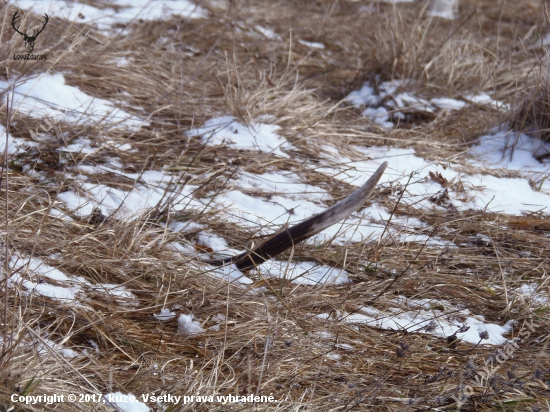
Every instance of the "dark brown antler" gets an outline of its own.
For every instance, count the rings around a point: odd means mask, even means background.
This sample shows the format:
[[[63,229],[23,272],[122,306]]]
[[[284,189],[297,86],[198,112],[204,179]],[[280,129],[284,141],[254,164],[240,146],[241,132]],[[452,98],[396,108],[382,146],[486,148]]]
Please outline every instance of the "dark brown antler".
[[[20,12],[16,11],[13,16],[12,19],[12,26],[17,33],[21,35],[24,39],[27,37],[26,33],[27,32],[23,33],[18,30],[19,29],[19,25],[18,27],[15,27],[16,21],[19,16],[18,17],[18,13]]]
[[[346,218],[363,206],[372,194],[378,182],[386,169],[388,162],[384,162],[362,187],[345,199],[337,203],[325,211],[275,235],[254,249],[233,257],[224,259],[202,260],[205,263],[217,266],[221,266],[225,264],[235,264],[239,270],[248,270],[268,260],[325,229]]]
[[[37,32],[35,34],[33,30],[33,38],[36,39],[40,33],[44,30],[48,23],[49,19],[47,14],[45,12],[45,20],[43,24],[43,27]]]

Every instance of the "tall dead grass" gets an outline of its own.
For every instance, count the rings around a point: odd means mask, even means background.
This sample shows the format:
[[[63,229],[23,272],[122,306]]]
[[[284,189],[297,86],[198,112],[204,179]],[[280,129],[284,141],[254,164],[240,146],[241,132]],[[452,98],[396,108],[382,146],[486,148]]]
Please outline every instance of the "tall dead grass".
[[[111,39],[89,26],[58,20],[41,35],[39,47],[49,54],[47,62],[14,62],[9,56],[21,43],[4,23],[0,65],[3,79],[48,72],[63,72],[68,83],[91,95],[111,101],[151,123],[137,132],[110,129],[108,124],[74,125],[63,121],[39,146],[10,157],[7,215],[0,212],[0,228],[8,223],[8,253],[37,257],[66,274],[83,277],[90,285],[119,284],[135,295],[140,306],[84,284],[75,304],[32,294],[19,282],[3,289],[0,403],[9,410],[11,394],[125,393],[158,395],[275,394],[278,404],[232,405],[235,410],[440,410],[452,408],[470,363],[480,365],[495,352],[495,347],[457,342],[425,333],[364,326],[347,318],[365,307],[392,315],[410,309],[402,299],[428,299],[435,323],[462,308],[500,325],[514,318],[518,325],[507,337],[515,337],[523,320],[533,316],[542,326],[514,354],[501,373],[465,405],[466,410],[525,410],[526,405],[544,408],[548,401],[546,341],[547,307],[519,297],[516,291],[525,283],[540,283],[538,291],[547,295],[548,220],[544,212],[518,217],[481,212],[424,211],[399,202],[394,213],[422,219],[426,227],[405,229],[455,243],[456,247],[436,247],[396,241],[391,223],[386,237],[352,245],[299,245],[281,260],[313,261],[347,270],[352,280],[349,284],[303,285],[251,272],[252,285],[230,283],[197,264],[193,256],[174,251],[174,243],[201,249],[196,237],[201,228],[178,234],[166,229],[171,221],[194,222],[225,238],[232,247],[243,249],[260,230],[226,221],[221,214],[189,208],[176,212],[161,204],[134,220],[88,219],[66,210],[73,222],[49,215],[52,208],[65,208],[55,199],[58,193],[79,187],[77,165],[99,165],[116,158],[126,172],[169,169],[175,173],[177,183],[198,185],[194,196],[207,197],[225,189],[240,172],[286,171],[326,190],[335,201],[348,195],[353,187],[315,171],[314,164],[330,165],[325,147],[331,146],[344,155],[354,156],[350,146],[389,145],[412,148],[432,158],[457,160],[476,137],[506,117],[493,109],[471,108],[455,115],[428,120],[387,132],[358,115],[357,109],[341,105],[340,99],[367,80],[407,79],[412,92],[425,96],[458,96],[463,93],[490,92],[507,102],[533,83],[533,61],[545,62],[542,51],[521,47],[534,24],[540,26],[540,8],[532,2],[461,2],[458,20],[449,23],[425,15],[426,3],[396,5],[330,1],[269,3],[252,1],[215,5],[203,2],[211,17],[195,20],[135,21]],[[207,146],[183,133],[218,115],[233,115],[245,124],[268,115],[295,147],[288,159],[230,148]],[[181,335],[176,320],[160,321],[152,316],[164,308],[195,317],[206,332],[195,335]],[[81,136],[92,140],[99,151],[63,161],[58,150]],[[87,181],[131,191],[136,183],[113,173],[89,173]],[[11,134],[27,139],[40,120],[24,113],[14,114]],[[407,199],[406,187],[381,187],[372,199],[392,211],[401,194]],[[218,410],[229,406],[197,403],[172,407],[149,405],[157,410]],[[110,410],[106,405],[56,404],[55,410]],[[80,353],[70,360],[43,343],[45,338]],[[297,40],[324,42],[325,50],[313,49]],[[117,151],[113,143],[131,143],[134,152]],[[5,4],[0,11],[6,23],[15,9]],[[32,279],[21,264],[15,265],[23,279]],[[266,37],[257,26],[269,28],[276,36]],[[0,109],[0,122],[7,124],[4,108]],[[34,410],[19,403],[15,410]]]

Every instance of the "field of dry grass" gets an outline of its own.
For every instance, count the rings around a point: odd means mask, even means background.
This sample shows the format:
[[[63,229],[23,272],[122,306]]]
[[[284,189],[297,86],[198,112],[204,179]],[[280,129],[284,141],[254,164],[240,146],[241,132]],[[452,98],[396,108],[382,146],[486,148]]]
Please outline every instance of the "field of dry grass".
[[[214,199],[232,189],[265,201],[277,199],[277,190],[238,189],[241,177],[273,173],[292,177],[322,192],[325,207],[353,193],[355,186],[323,170],[354,171],[337,159],[360,160],[356,147],[408,149],[432,164],[453,164],[463,172],[515,178],[516,170],[473,168],[468,152],[477,139],[503,123],[548,140],[549,115],[548,54],[542,39],[549,32],[547,3],[533,0],[460,0],[454,21],[429,15],[428,2],[388,3],[367,0],[235,1],[200,0],[204,16],[189,19],[176,15],[115,23],[107,29],[50,14],[50,22],[36,42],[35,53],[47,53],[47,61],[13,60],[13,54],[24,51],[23,41],[10,25],[18,6],[4,1],[1,8],[0,79],[6,83],[42,74],[62,74],[66,83],[97,99],[104,99],[143,122],[141,127],[114,126],[111,120],[66,115],[37,140],[30,134],[49,118],[20,110],[6,116],[6,91],[0,111],[0,123],[24,146],[10,154],[2,174],[0,224],[3,277],[0,300],[0,410],[113,411],[103,402],[24,405],[10,400],[12,395],[133,393],[142,402],[141,394],[182,396],[273,395],[274,403],[145,402],[152,411],[268,410],[293,411],[550,410],[549,308],[550,228],[548,208],[521,214],[506,214],[484,209],[462,209],[452,206],[446,191],[467,195],[461,180],[450,181],[426,170],[410,179],[433,181],[445,189],[429,209],[418,205],[422,200],[399,181],[379,185],[370,202],[391,213],[382,223],[383,235],[352,242],[306,242],[276,258],[282,262],[313,262],[347,272],[348,282],[298,282],[286,275],[268,276],[255,270],[243,273],[250,282],[232,281],[197,260],[215,252],[204,234],[225,240],[229,248],[244,250],[282,227],[271,221],[251,224],[229,214]],[[393,79],[422,99],[445,97],[458,99],[484,92],[510,109],[472,103],[459,110],[425,110],[412,105],[390,119],[396,126],[386,129],[343,100],[368,81],[376,87]],[[152,170],[170,176],[160,200],[133,217],[98,208],[86,213],[70,208],[62,194],[93,192],[92,184],[131,194]],[[252,127],[259,122],[273,124],[288,144],[283,153],[247,150],[228,144],[207,144],[191,131],[220,116],[232,116],[242,125]],[[483,367],[502,353],[503,345],[488,344],[481,330],[478,345],[461,339],[462,332],[434,335],[440,320],[465,324],[466,312],[489,324],[510,326],[504,337],[510,340],[524,338],[494,373],[481,380]],[[358,320],[360,314],[386,313],[385,319],[414,312],[431,323],[415,328],[388,327]],[[195,334],[175,318],[163,320],[153,316],[162,310],[194,317]],[[38,291],[45,284],[69,290],[65,300]],[[23,27],[38,23],[43,13],[22,12]],[[118,10],[102,0],[79,2],[110,12]],[[518,292],[524,284],[536,285],[536,298]],[[92,143],[85,151],[69,149],[82,139]],[[32,266],[36,258],[57,277]],[[422,240],[406,241],[397,235],[405,232]],[[292,221],[291,203],[283,210]],[[546,178],[531,183],[540,190]]]

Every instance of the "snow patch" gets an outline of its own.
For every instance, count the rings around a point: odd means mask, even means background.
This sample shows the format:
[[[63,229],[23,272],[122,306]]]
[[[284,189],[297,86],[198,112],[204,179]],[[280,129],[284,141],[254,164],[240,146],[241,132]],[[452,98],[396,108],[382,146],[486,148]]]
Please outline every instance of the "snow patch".
[[[246,127],[242,125],[230,116],[224,116],[208,120],[203,126],[194,130],[187,132],[188,135],[195,136],[200,136],[202,142],[215,146],[228,145],[240,149],[251,150],[276,154],[285,157],[290,157],[280,149],[292,149],[293,147],[282,137],[276,133],[281,129],[280,126],[261,123],[252,123]]]
[[[185,314],[180,314],[178,321],[178,333],[183,334],[196,334],[204,332],[204,330],[201,326],[200,322],[193,320],[193,316]]]

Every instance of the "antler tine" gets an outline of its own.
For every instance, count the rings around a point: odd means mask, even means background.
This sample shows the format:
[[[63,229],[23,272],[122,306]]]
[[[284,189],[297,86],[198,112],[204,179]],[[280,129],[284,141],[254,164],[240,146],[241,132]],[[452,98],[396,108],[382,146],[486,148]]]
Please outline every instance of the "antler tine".
[[[47,14],[45,12],[45,22],[43,23],[43,27],[38,32],[35,36],[38,36],[45,28],[48,23],[49,19]]]
[[[13,16],[12,19],[12,26],[17,33],[24,36],[27,33],[23,33],[18,30],[20,26],[16,27],[15,26],[17,20],[19,16],[18,15],[19,11],[16,11]]]
[[[217,266],[225,264],[235,264],[239,270],[248,270],[268,260],[290,248],[298,243],[307,239],[338,222],[339,221],[348,217],[366,203],[372,194],[378,182],[386,169],[388,162],[383,162],[376,171],[362,187],[345,199],[337,203],[322,213],[313,216],[298,224],[275,235],[262,244],[252,250],[230,258],[225,259],[203,260],[203,262]]]

